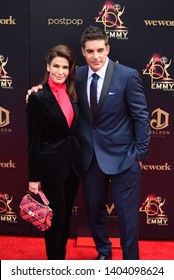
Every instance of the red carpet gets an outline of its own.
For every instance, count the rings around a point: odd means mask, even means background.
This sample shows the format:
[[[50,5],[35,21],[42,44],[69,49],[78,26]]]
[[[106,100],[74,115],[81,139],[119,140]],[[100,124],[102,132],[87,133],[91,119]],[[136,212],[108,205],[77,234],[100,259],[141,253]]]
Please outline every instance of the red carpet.
[[[0,236],[0,245],[1,243],[0,258],[2,260],[46,260],[45,248],[44,239],[40,237],[28,237]],[[174,242],[170,241],[140,241],[140,252],[141,260],[174,260]],[[94,260],[97,255],[93,242],[91,238],[76,239],[69,239],[68,243],[66,260]],[[122,260],[121,250],[119,246],[119,239],[110,239],[113,244],[113,260]]]

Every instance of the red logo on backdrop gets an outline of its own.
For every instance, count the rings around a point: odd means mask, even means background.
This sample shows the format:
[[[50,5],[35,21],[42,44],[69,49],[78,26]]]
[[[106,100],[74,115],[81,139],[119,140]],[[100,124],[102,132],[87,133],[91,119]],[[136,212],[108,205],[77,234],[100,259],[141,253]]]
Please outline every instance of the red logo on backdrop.
[[[13,196],[8,195],[10,194],[4,193],[1,192],[0,195],[0,221],[11,223],[16,223],[17,221],[17,216],[15,212],[13,210],[11,206],[11,203],[13,199]]]
[[[168,222],[168,218],[164,211],[163,207],[166,201],[166,199],[161,197],[162,196],[157,196],[153,194],[149,194],[148,196],[142,204],[140,208],[139,207],[139,212],[145,212],[146,214],[146,218],[147,224],[154,225],[168,225],[167,222]]]
[[[160,56],[162,55],[155,53],[157,54],[153,54],[146,66],[146,68],[142,70],[144,75],[149,75],[151,78],[151,89],[156,90],[170,91],[174,91],[174,79],[172,78],[170,73],[171,69],[172,59],[169,59],[165,56]]]
[[[126,26],[124,24],[124,19],[123,21],[124,16],[125,6],[122,7],[119,3],[113,3],[113,1],[105,1],[105,2],[100,11],[99,12],[98,16],[95,19],[97,23],[102,23],[104,26],[104,30],[106,33],[110,38],[123,39],[128,39],[128,30]]]
[[[10,76],[9,77],[8,73],[6,69],[6,66],[8,62],[8,57],[5,58],[4,55],[0,54],[0,87],[4,89],[12,89],[12,80]]]

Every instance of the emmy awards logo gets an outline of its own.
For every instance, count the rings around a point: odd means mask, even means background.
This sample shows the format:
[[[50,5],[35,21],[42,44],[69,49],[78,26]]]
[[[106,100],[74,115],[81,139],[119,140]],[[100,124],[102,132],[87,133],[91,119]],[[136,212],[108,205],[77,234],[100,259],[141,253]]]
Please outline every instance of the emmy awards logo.
[[[125,10],[125,6],[122,8],[120,4],[116,3],[115,5],[112,1],[106,1],[105,4],[101,10],[96,18],[96,22],[101,22],[104,26],[104,30],[108,35],[111,38],[123,39],[127,39],[128,31],[127,27],[125,26],[123,21],[122,16]]]
[[[154,89],[158,89],[169,90],[173,91],[174,89],[174,80],[170,77],[169,68],[172,62],[172,59],[169,59],[165,56],[161,56],[158,54],[153,54],[151,58],[146,66],[146,68],[142,70],[144,75],[149,75],[151,78],[151,88]]]
[[[4,55],[0,54],[0,87],[6,89],[12,89],[12,81],[10,76],[6,74],[8,74],[8,73],[6,69],[6,66],[8,61],[8,57],[5,59]]]
[[[0,55],[0,77],[3,78],[9,78],[11,77],[7,76],[7,70],[6,72],[5,67],[8,61],[8,57],[7,56],[6,61],[3,55]]]
[[[139,212],[145,212],[146,214],[147,220],[147,224],[148,224],[167,225],[168,218],[167,217],[165,214],[163,209],[162,208],[164,205],[166,201],[166,199],[164,199],[160,196],[156,196],[153,194],[149,194],[145,201],[144,201],[139,209]]]
[[[10,205],[13,199],[13,196],[10,197],[10,195],[6,193],[0,193],[0,221],[4,221],[13,223],[16,222],[17,217],[15,212],[13,211],[11,206]]]

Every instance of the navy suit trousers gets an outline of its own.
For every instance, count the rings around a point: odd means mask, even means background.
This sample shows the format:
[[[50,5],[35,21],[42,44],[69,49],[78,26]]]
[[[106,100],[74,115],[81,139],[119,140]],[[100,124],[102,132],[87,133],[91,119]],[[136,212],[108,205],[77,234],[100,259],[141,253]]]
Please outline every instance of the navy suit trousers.
[[[123,259],[128,260],[139,259],[138,236],[139,214],[140,193],[141,173],[141,167],[136,159],[134,163],[130,168],[118,174],[112,175],[106,175],[100,168],[94,155],[90,167],[84,175],[83,181],[84,189],[84,195],[87,212],[89,219],[92,235],[98,252],[106,256],[111,253],[111,243],[109,240],[109,236],[107,222],[107,216],[106,209],[109,181],[111,178],[111,185],[114,203],[116,208],[116,212],[118,216],[119,230]]]

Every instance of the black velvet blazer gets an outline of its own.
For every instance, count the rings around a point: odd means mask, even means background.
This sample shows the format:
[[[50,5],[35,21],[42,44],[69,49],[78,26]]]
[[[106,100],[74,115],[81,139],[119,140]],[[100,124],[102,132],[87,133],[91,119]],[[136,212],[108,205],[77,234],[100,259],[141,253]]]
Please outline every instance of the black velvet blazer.
[[[67,123],[66,119],[56,99],[49,86],[45,85],[43,89],[30,95],[26,111],[27,117],[28,139],[28,159],[29,181],[40,181],[46,183],[55,183],[66,179],[71,168],[72,168],[79,177],[81,174],[81,168],[80,147],[76,136],[76,132],[78,128],[78,121],[79,113],[77,104],[71,100],[74,112],[74,119],[70,129]]]

